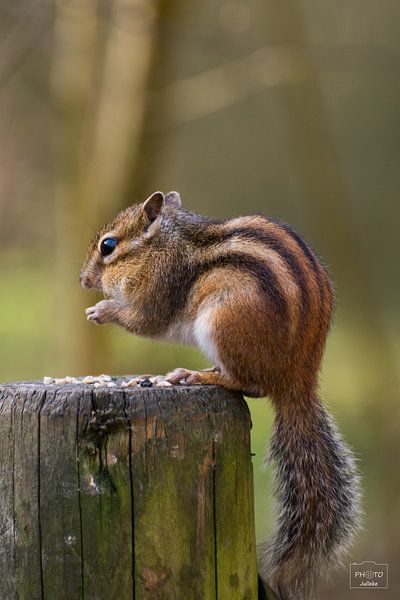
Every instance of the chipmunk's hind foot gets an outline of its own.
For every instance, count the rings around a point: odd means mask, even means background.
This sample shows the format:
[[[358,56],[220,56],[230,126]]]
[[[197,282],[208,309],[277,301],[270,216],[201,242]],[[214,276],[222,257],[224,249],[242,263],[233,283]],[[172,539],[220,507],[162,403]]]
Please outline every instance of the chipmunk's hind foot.
[[[212,367],[214,368],[201,371],[195,371],[183,368],[178,368],[166,375],[166,380],[173,384],[182,383],[188,385],[218,385],[230,390],[241,391],[241,386],[239,383],[232,380],[221,372],[218,367]]]

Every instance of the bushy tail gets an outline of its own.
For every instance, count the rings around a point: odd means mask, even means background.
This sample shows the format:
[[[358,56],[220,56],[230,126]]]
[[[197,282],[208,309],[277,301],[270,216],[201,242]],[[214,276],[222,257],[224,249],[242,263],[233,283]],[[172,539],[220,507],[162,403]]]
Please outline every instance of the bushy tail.
[[[277,527],[272,539],[260,549],[260,573],[282,600],[307,600],[314,598],[316,580],[319,573],[336,565],[351,542],[360,520],[360,494],[359,479],[352,454],[342,440],[333,421],[316,396],[300,401],[298,397],[289,403],[276,403],[277,412],[269,459],[276,464],[278,512]]]

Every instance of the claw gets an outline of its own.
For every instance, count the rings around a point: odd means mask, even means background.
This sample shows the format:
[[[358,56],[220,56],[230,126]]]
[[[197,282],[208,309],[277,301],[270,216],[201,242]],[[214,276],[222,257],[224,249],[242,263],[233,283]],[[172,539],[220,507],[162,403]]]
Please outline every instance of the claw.
[[[220,373],[220,369],[218,366],[198,371],[196,370],[191,370],[184,368],[178,368],[171,372],[166,375],[165,379],[173,384],[184,383],[188,385],[193,385],[200,384],[204,383],[204,378],[205,374],[210,373]]]
[[[88,321],[92,321],[98,324],[103,324],[112,321],[114,302],[110,300],[102,300],[95,305],[85,309],[86,316]]]
[[[183,368],[178,368],[173,371],[167,374],[166,376],[166,380],[173,384],[177,384],[181,382],[185,382],[186,383],[188,382],[188,378],[195,374],[196,372],[197,371],[193,371]]]
[[[194,371],[185,379],[185,383],[188,385],[198,385],[202,383],[201,378],[201,372],[198,372]]]

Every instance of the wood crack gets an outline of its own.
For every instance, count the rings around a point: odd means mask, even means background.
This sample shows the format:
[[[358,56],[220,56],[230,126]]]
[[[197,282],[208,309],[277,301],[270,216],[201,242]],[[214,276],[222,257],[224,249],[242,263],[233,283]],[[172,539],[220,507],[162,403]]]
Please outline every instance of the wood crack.
[[[47,392],[45,391],[37,409],[37,492],[38,514],[38,539],[39,561],[41,600],[44,600],[44,576],[43,572],[42,533],[41,504],[41,411],[47,396]],[[34,398],[36,392],[33,392],[32,399]]]
[[[214,438],[212,441],[212,450],[213,468],[212,473],[213,507],[213,518],[214,540],[214,570],[215,592],[215,600],[218,600],[218,554],[217,531],[217,513],[216,500],[217,496],[216,491],[216,444]]]
[[[85,596],[84,573],[84,561],[83,538],[82,506],[81,499],[81,484],[80,461],[79,429],[79,420],[81,404],[81,397],[79,397],[77,405],[76,420],[76,451],[77,473],[78,506],[79,516],[80,538],[80,551],[81,573],[81,596],[82,600],[84,600]]]
[[[133,473],[132,456],[132,429],[130,416],[128,416],[127,405],[127,397],[125,392],[123,393],[124,399],[124,413],[128,428],[128,450],[129,454],[128,458],[129,472],[130,498],[131,520],[131,541],[132,563],[132,599],[135,600],[135,542],[134,501]]]

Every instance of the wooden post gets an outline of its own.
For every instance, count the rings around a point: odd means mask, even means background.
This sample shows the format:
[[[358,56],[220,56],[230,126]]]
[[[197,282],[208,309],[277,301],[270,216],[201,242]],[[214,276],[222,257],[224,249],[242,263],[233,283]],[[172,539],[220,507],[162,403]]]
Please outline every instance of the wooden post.
[[[128,388],[96,388],[86,385],[45,385],[35,382],[0,385],[0,598],[24,600],[126,599],[147,600],[256,600],[257,584],[249,410],[239,395],[214,387]]]

